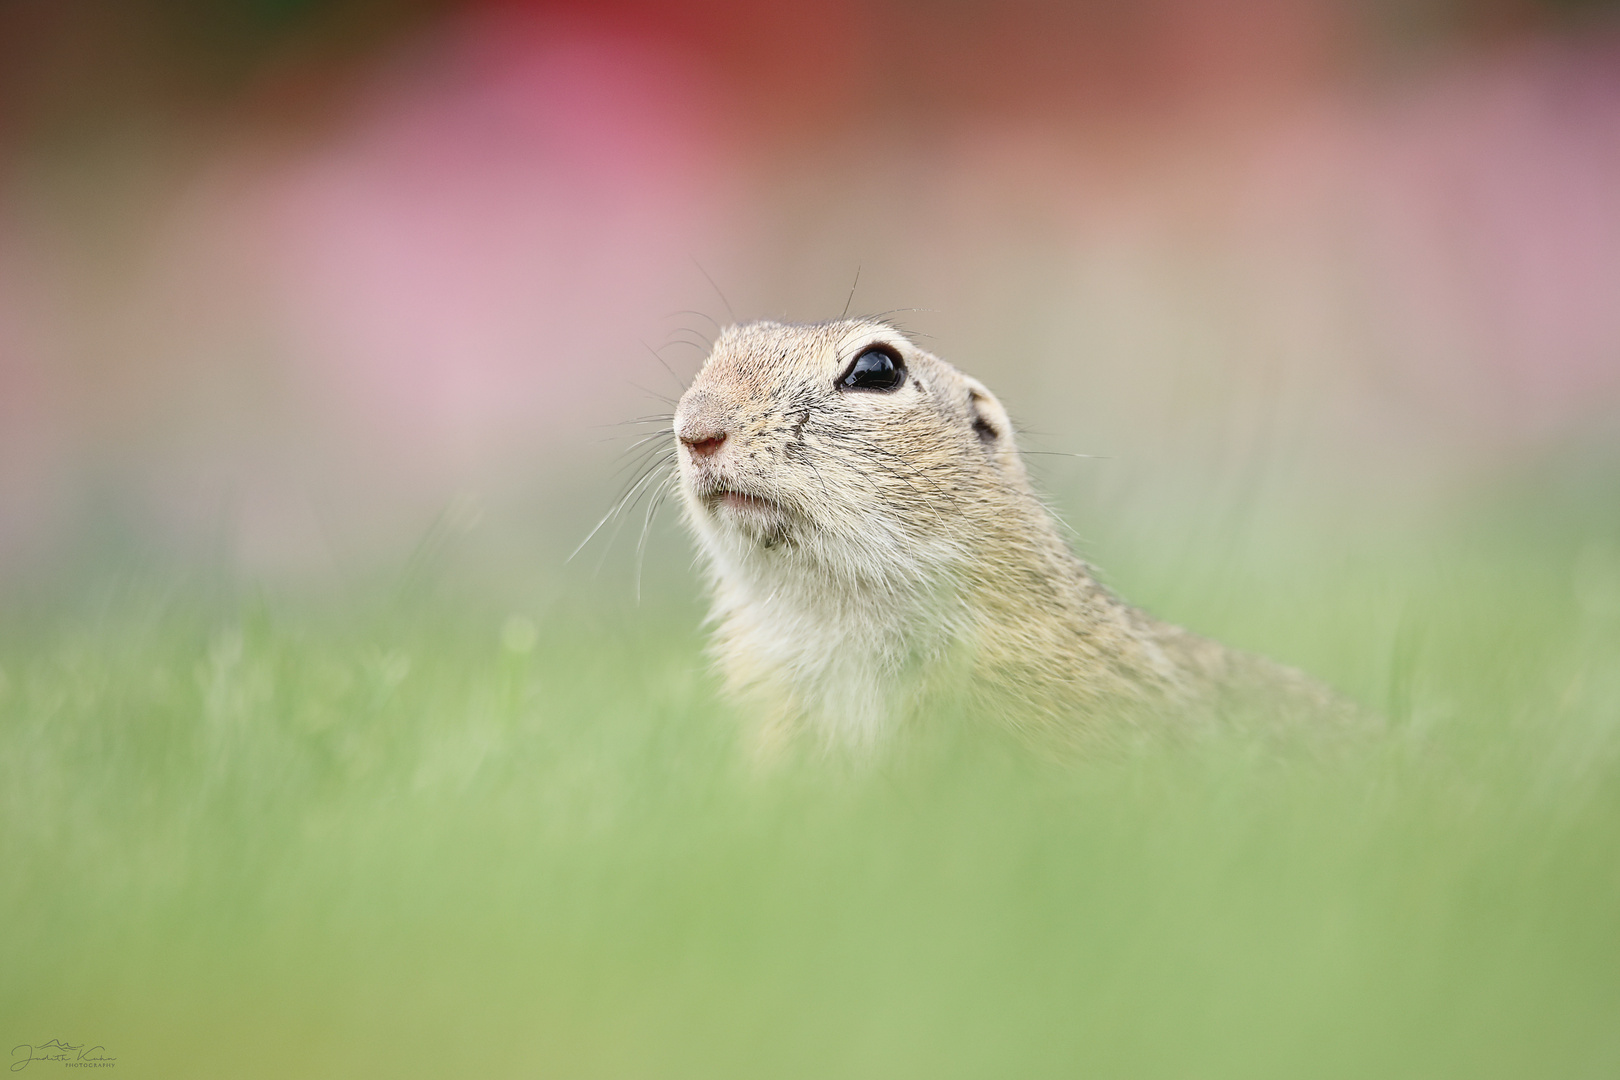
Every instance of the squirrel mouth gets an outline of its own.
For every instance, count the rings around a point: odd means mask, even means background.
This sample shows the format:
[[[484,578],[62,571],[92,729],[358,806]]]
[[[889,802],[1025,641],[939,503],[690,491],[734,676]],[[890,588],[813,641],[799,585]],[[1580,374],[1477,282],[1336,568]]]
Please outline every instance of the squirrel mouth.
[[[725,524],[740,531],[766,547],[775,547],[787,541],[793,529],[796,516],[780,503],[770,498],[718,483],[704,486],[700,491],[700,496],[708,511]]]
[[[732,488],[718,487],[705,492],[704,498],[711,508],[725,507],[734,511],[760,513],[781,513],[783,508],[775,502],[766,498]]]

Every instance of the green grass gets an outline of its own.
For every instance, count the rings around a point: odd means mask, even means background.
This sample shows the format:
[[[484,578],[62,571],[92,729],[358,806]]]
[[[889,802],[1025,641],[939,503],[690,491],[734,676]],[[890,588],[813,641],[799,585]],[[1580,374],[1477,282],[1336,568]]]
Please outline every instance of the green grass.
[[[0,634],[0,1032],[7,1046],[53,1039],[105,1044],[121,1077],[559,1076],[564,1077],[1608,1077],[1620,1074],[1620,609],[1604,591],[1614,550],[1590,547],[1580,526],[1475,527],[1334,564],[1256,556],[1256,569],[1186,570],[1157,597],[1153,553],[1110,560],[1127,591],[1203,628],[1311,667],[1395,717],[1388,737],[1327,760],[1280,757],[1235,738],[1058,770],[962,722],[866,770],[803,762],[761,778],[740,758],[735,718],[716,698],[690,607],[562,601],[538,610],[539,644],[526,653],[502,646],[503,609],[475,599],[205,602],[186,590],[85,590],[55,606],[13,609]]]

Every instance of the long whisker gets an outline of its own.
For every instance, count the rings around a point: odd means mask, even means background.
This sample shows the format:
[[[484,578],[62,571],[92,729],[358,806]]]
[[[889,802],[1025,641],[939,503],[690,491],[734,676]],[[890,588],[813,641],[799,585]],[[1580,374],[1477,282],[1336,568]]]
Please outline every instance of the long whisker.
[[[708,282],[722,301],[730,317],[734,323],[738,321],[735,313],[724,294],[714,280],[699,262],[693,257],[693,263]]]
[[[909,472],[911,476],[916,478],[929,486],[935,494],[954,504],[958,501],[953,494],[927,475],[927,470],[922,469],[902,455],[855,435],[851,432],[835,430],[832,435],[872,454],[880,455],[898,464]],[[891,475],[905,483],[915,491],[919,491],[904,474],[892,471]],[[947,468],[942,465],[938,468]]]
[[[565,565],[570,563],[600,530],[615,513],[618,509],[618,503],[609,509],[574,550],[570,554],[565,561]]]
[[[722,325],[711,316],[704,312],[694,309],[682,309],[669,313],[665,318],[673,318],[680,315],[694,315],[708,321],[717,330],[722,329]]]
[[[652,462],[638,478],[632,487],[620,501],[620,505],[623,510],[633,509],[647,491],[646,484],[655,476],[672,460],[675,452],[671,449]],[[613,531],[605,545],[594,572],[599,573],[608,553],[623,527],[624,515],[620,513]]]
[[[1019,453],[1025,456],[1033,455],[1040,456],[1057,456],[1081,459],[1106,460],[1114,460],[1113,455],[1103,455],[1024,449],[1020,448]]]
[[[674,407],[679,403],[676,400],[651,390],[634,381],[627,380],[630,385],[652,397],[657,400]]]
[[[640,342],[654,357],[657,362],[663,367],[680,389],[681,394],[685,392],[686,386],[685,382],[679,377],[657,351],[644,341]]]
[[[570,563],[608,522],[618,517],[633,503],[632,499],[649,478],[654,475],[673,458],[674,450],[654,456],[650,462],[644,458],[630,464],[639,471],[621,495],[565,560],[565,564]],[[611,538],[607,546],[611,547]]]
[[[638,474],[647,463],[661,454],[663,450],[655,446],[640,450],[639,446],[628,448],[621,456],[622,462],[614,471],[613,476],[620,476],[627,472]],[[648,437],[648,439],[654,439],[668,432],[660,432]]]
[[[667,336],[663,348],[672,345],[686,345],[704,352],[712,350],[714,344],[708,337],[689,327],[683,327],[673,331]],[[691,335],[686,337],[680,335]]]
[[[673,432],[670,428],[665,428],[642,437],[625,449],[627,453],[632,452],[643,445],[656,440],[673,437]]]
[[[663,502],[672,491],[676,477],[670,473],[657,488],[649,501],[637,547],[635,570],[635,588],[636,604],[640,605],[642,571],[647,541],[652,523]]]
[[[611,434],[595,440],[597,444],[612,442],[635,435],[641,435],[634,443],[624,449],[623,453],[630,453],[645,443],[664,436],[672,436],[673,433],[668,421],[664,421],[661,427],[650,434],[644,434],[637,432]]]
[[[815,475],[822,490],[824,499],[831,500],[831,496],[823,476],[813,460],[806,454],[802,459]]]
[[[887,457],[894,458],[896,456],[878,448],[865,445],[854,439],[848,439],[855,450],[863,452],[863,456],[872,457],[881,455]],[[906,486],[914,493],[920,496],[924,493],[911,479],[903,473],[892,469],[886,469],[887,473]],[[869,474],[859,469],[851,469],[859,476],[866,481],[869,486],[876,487],[874,478]],[[904,460],[897,458],[903,466],[907,464]]]

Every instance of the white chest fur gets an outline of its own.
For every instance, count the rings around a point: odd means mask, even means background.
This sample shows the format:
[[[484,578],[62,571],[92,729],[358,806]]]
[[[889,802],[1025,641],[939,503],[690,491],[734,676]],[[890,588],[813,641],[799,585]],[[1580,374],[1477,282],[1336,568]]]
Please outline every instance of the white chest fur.
[[[881,742],[892,732],[907,706],[960,638],[964,623],[947,568],[949,553],[943,551],[887,563],[880,574],[863,573],[846,561],[834,565],[803,549],[765,549],[737,538],[711,533],[703,537],[715,583],[713,619],[718,623],[716,654],[733,690],[771,699],[779,720],[807,728],[826,743],[865,748]]]

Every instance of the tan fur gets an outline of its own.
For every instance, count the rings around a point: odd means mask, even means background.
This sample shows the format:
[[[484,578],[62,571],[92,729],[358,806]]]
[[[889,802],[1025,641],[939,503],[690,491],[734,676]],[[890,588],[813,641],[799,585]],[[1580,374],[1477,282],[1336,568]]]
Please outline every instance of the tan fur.
[[[814,326],[759,322],[726,328],[677,408],[675,430],[685,513],[708,560],[713,585],[716,656],[730,691],[763,709],[765,742],[807,733],[827,744],[861,749],[881,742],[930,697],[964,695],[974,708],[1048,742],[1079,746],[1147,730],[1182,731],[1206,724],[1234,698],[1264,698],[1292,717],[1344,710],[1331,693],[1296,671],[1224,647],[1129,607],[1097,583],[1091,569],[1071,553],[1029,482],[1006,412],[988,389],[879,321],[843,320]],[[837,382],[856,355],[881,342],[903,358],[907,381],[893,393],[839,390]],[[723,435],[718,451],[694,452],[693,441]]]

